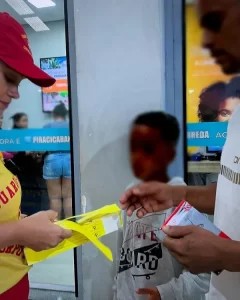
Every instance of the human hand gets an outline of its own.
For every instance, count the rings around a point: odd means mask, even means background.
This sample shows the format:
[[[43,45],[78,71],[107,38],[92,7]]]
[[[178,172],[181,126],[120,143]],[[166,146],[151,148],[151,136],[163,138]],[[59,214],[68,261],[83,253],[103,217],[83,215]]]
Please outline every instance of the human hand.
[[[168,226],[161,228],[167,236],[164,240],[163,244],[176,258],[187,270],[194,274],[196,274],[220,270],[224,269],[222,252],[227,248],[226,243],[231,242],[231,241],[217,236],[210,232],[200,227],[191,225],[193,226]]]
[[[148,298],[148,300],[161,300],[161,297],[157,288],[155,287],[151,288],[149,288],[137,289],[136,293],[140,295],[149,295]]]
[[[130,188],[121,196],[120,201],[120,205],[122,209],[127,210],[127,215],[131,216],[134,211],[138,209],[137,215],[139,219],[148,213],[156,212],[167,209],[173,207],[175,203],[176,199],[181,201],[185,197],[179,193],[174,192],[174,188],[177,186],[173,186],[157,182],[145,182],[147,183],[142,183]],[[183,192],[182,186],[179,192]]]
[[[64,229],[57,225],[53,224],[57,217],[57,213],[53,211],[42,211],[19,221],[19,225],[16,234],[16,238],[19,245],[27,247],[32,249],[36,251],[40,251],[55,247],[66,238],[70,238],[72,234],[72,231]]]

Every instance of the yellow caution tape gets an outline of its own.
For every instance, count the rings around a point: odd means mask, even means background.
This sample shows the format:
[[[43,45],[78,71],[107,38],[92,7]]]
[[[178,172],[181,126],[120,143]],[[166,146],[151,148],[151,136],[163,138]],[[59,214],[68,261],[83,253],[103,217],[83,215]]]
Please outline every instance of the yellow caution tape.
[[[109,260],[113,261],[112,251],[100,241],[99,238],[107,234],[116,230],[118,226],[122,226],[121,212],[119,206],[115,205],[108,205],[100,209],[84,214],[68,218],[64,220],[58,221],[54,223],[66,229],[72,230],[72,237],[63,241],[59,245],[54,248],[46,250],[40,252],[36,252],[31,249],[27,248],[24,249],[26,259],[29,266],[40,262],[61,253],[82,245],[88,242],[92,242]]]

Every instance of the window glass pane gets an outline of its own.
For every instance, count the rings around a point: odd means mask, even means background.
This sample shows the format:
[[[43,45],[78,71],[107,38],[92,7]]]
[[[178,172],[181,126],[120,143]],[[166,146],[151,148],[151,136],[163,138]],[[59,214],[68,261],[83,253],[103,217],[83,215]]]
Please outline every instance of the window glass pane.
[[[59,213],[59,219],[67,217],[72,215],[71,148],[70,150],[69,121],[71,114],[69,107],[67,64],[64,7],[64,0],[48,1],[55,5],[38,9],[38,4],[44,5],[43,1],[0,1],[0,12],[7,12],[21,24],[26,32],[32,52],[35,64],[57,80],[51,88],[40,88],[27,80],[23,80],[19,88],[20,98],[12,102],[2,115],[0,138],[0,151],[4,153],[5,165],[10,171],[18,177],[22,188],[22,195],[21,212],[28,216],[42,210],[53,209]],[[42,299],[43,295],[47,297],[64,295],[62,291],[68,292],[64,297],[71,299],[74,295],[75,288],[73,251],[71,251],[34,265],[29,274],[31,287],[31,299]],[[36,24],[36,17],[40,18]],[[25,9],[25,15],[21,10]],[[49,290],[44,292],[41,290]]]
[[[217,123],[215,122],[227,121],[228,117],[226,112],[220,109],[225,100],[226,84],[230,78],[223,74],[220,68],[215,63],[208,50],[204,49],[201,42],[203,33],[198,23],[195,9],[193,1],[187,1],[185,13],[186,21],[186,43],[187,85],[186,95],[187,103],[188,141],[188,152],[189,156],[188,169],[188,177],[190,185],[206,185],[217,181],[218,174],[220,166],[220,159],[222,147],[225,143],[226,135],[227,123]]]
[[[129,134],[132,122],[139,113],[163,109],[164,77],[164,64],[162,58],[163,38],[163,31],[161,27],[161,12],[158,1],[115,1],[90,1],[86,2],[75,0],[75,19],[78,83],[79,110],[80,120],[81,176],[81,188],[83,199],[86,199],[86,205],[82,207],[87,211],[99,208],[107,204],[118,203],[121,193],[136,180],[132,174],[129,161]],[[82,270],[83,278],[84,299],[113,299],[113,283],[116,270],[114,269],[116,262],[110,263],[91,243],[83,247],[83,266]],[[117,233],[115,232],[103,238],[103,242],[111,248],[115,257],[117,249]]]

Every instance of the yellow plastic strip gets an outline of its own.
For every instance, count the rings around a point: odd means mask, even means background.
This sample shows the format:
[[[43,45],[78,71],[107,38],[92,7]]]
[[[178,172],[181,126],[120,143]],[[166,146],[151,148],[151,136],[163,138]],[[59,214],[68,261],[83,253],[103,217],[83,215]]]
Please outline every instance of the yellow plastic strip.
[[[66,229],[72,230],[73,234],[71,238],[65,240],[56,247],[52,249],[44,250],[46,251],[36,252],[27,248],[25,250],[25,254],[28,264],[31,265],[39,262],[74,248],[82,245],[90,241],[110,260],[112,261],[113,257],[110,249],[101,242],[98,239],[106,234],[104,227],[103,222],[101,218],[114,214],[120,218],[120,223],[122,223],[120,209],[116,204],[112,205],[106,206],[98,210],[83,215],[75,216],[55,223]],[[83,218],[76,222],[70,220],[78,218],[83,216]]]
[[[94,219],[98,218],[112,214],[119,213],[120,215],[120,208],[115,204],[111,205],[108,205],[96,210],[83,214],[78,215],[64,219],[67,220],[75,219],[82,218],[76,222],[80,224],[89,221],[92,219]]]
[[[97,235],[92,233],[93,232],[88,231],[85,226],[78,226],[75,230],[83,235],[99,249],[109,260],[113,261],[113,258],[111,250],[106,246],[99,240],[98,241]],[[102,226],[103,228],[103,225]]]

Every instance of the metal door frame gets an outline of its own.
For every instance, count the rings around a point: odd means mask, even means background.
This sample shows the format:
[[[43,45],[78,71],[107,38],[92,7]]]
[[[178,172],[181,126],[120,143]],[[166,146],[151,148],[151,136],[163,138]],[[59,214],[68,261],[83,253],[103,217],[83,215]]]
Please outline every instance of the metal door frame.
[[[164,29],[165,77],[165,110],[169,113],[177,117],[181,130],[181,134],[177,150],[177,156],[170,169],[171,176],[181,176],[187,183],[187,159],[186,126],[186,85],[185,40],[185,0],[164,0]]]

